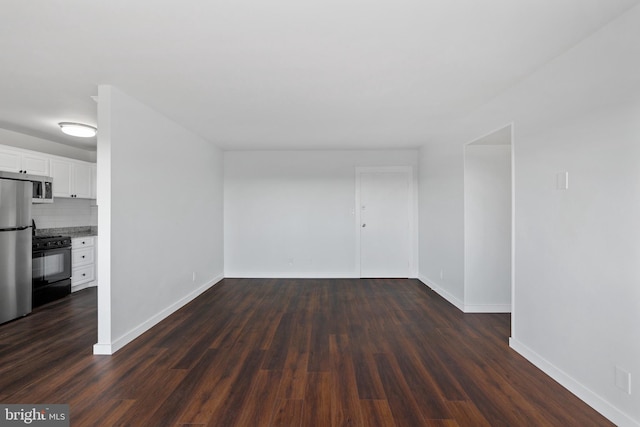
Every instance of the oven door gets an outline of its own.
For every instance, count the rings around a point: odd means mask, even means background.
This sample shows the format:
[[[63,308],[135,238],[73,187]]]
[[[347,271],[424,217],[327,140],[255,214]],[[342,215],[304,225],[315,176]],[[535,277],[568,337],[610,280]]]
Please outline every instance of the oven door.
[[[34,289],[40,287],[48,285],[71,277],[71,247],[64,248],[48,249],[33,252],[32,263],[32,281]]]

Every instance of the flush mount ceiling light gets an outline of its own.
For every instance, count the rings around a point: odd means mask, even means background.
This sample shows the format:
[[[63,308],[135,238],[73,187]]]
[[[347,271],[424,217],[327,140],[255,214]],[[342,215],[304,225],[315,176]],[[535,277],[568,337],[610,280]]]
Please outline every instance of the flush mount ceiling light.
[[[69,122],[60,122],[59,125],[63,133],[73,136],[80,137],[94,137],[97,132],[97,128],[89,125],[79,123]]]

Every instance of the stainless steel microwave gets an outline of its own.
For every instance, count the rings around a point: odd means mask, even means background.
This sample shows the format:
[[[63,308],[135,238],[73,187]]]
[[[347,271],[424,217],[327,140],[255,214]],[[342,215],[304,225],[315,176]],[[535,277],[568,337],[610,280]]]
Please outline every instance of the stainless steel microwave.
[[[35,176],[31,175],[29,179],[33,185],[33,196],[32,203],[53,203],[53,181],[52,177],[39,176]]]
[[[31,182],[33,187],[32,199],[32,203],[53,203],[53,178],[51,177],[3,171],[0,171],[0,178],[14,180]]]

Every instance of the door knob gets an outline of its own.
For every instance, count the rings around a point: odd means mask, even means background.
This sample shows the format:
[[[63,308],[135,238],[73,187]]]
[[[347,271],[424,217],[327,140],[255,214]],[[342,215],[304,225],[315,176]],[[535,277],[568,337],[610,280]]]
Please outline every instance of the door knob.
[[[366,223],[364,224],[362,224],[362,228],[365,228],[366,227]]]

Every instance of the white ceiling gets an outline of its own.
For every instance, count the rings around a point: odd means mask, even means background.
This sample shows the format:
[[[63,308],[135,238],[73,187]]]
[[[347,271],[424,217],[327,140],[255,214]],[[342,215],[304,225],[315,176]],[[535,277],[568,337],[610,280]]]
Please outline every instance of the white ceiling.
[[[222,148],[227,149],[275,149],[402,148],[416,147],[426,141],[434,128],[464,114],[495,96],[631,7],[640,0],[181,0],[121,0],[99,1],[75,0],[3,0],[0,15],[0,127],[79,147],[95,149],[95,138],[88,142],[59,133],[58,121],[74,121],[96,124],[96,104],[90,97],[97,94],[97,84],[112,84]]]

